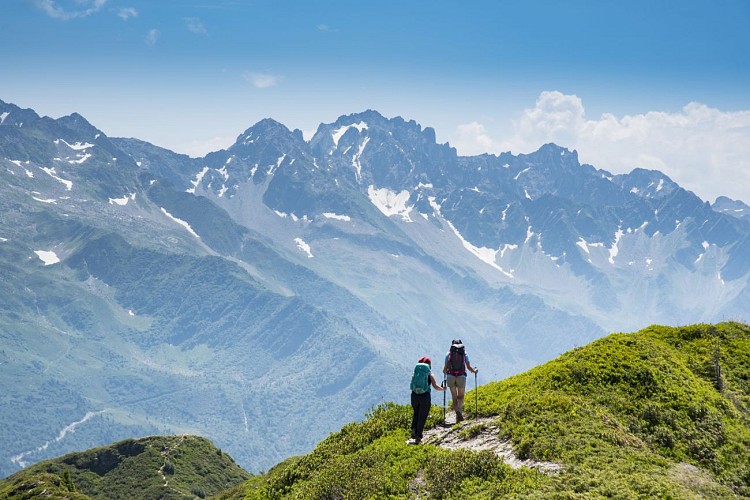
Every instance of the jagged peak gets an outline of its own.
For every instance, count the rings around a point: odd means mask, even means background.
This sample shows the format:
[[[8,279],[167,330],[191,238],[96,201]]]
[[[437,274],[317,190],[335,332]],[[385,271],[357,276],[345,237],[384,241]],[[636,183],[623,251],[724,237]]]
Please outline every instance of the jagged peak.
[[[93,139],[106,134],[94,126],[81,115],[76,112],[71,114],[55,120],[58,124],[68,129],[91,136],[89,139]]]
[[[21,123],[25,123],[38,120],[40,117],[33,109],[27,108],[22,108],[12,103],[5,102],[0,99],[0,125],[17,125]]]
[[[272,138],[285,137],[294,140],[304,141],[299,130],[292,131],[283,124],[271,118],[264,118],[247,129],[241,134],[237,138],[235,145],[248,145],[253,143],[257,140],[262,138],[267,139]]]

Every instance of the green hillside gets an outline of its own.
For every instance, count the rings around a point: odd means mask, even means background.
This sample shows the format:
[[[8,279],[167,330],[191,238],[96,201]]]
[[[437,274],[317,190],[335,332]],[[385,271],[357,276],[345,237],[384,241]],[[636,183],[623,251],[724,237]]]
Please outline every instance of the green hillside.
[[[251,476],[205,439],[187,436],[156,437],[125,441],[37,464],[0,481],[0,498],[166,498],[269,499],[458,498],[750,498],[750,326],[736,323],[675,328],[654,326],[632,334],[612,334],[520,375],[485,385],[467,394],[468,420],[448,428],[442,425],[442,405],[434,405],[422,446],[407,446],[412,408],[388,403],[371,410],[364,421],[349,424],[320,443],[310,454],[287,459],[262,475]]]
[[[480,387],[478,396],[469,391],[467,398],[470,420],[445,432],[467,445],[490,439],[511,444],[518,459],[532,465],[539,461],[557,464],[558,468],[511,468],[495,452],[464,449],[449,450],[431,444],[444,439],[434,435],[419,446],[405,445],[411,416],[410,407],[387,404],[374,409],[363,422],[349,424],[319,444],[311,454],[286,460],[269,471],[219,496],[224,499],[255,498],[536,498],[725,498],[750,497],[750,326],[734,323],[673,328],[654,326],[632,334],[614,334],[569,352],[526,373]],[[427,427],[439,427],[443,409],[435,405]],[[475,400],[478,404],[478,415],[473,414]]]
[[[192,436],[159,436],[121,441],[112,445],[66,455],[57,459],[41,462],[0,481],[0,498],[17,499],[43,498],[96,499],[170,499],[203,498],[220,492],[248,479],[251,475],[235,464],[232,458],[203,438]]]

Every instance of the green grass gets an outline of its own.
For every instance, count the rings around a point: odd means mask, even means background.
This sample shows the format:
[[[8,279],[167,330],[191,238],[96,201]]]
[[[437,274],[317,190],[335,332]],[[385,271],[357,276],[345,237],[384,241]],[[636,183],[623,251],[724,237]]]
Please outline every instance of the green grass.
[[[224,499],[315,498],[721,498],[750,497],[750,326],[734,323],[673,328],[654,326],[632,334],[613,334],[520,375],[479,387],[478,399],[479,417],[493,417],[501,438],[510,440],[520,458],[554,462],[564,466],[560,473],[547,475],[528,468],[512,469],[492,453],[463,450],[449,451],[430,445],[406,446],[411,415],[410,407],[387,404],[374,409],[365,421],[348,425],[319,444],[310,454],[288,460],[219,497]],[[481,425],[468,426],[458,435],[467,440],[488,429]],[[438,423],[441,413],[435,405],[427,427]],[[466,397],[473,402],[473,390]]]

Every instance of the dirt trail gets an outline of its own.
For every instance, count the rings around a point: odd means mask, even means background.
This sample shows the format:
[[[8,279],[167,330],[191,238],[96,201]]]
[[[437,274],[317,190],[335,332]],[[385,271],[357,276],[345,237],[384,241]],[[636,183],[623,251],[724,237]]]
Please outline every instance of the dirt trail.
[[[456,425],[455,412],[449,412],[446,417],[446,426],[438,426],[424,432],[423,443],[435,445],[448,449],[456,449],[463,448],[476,451],[487,450],[492,451],[513,468],[527,467],[536,469],[547,474],[556,474],[562,470],[563,466],[555,463],[520,459],[517,455],[510,441],[500,437],[499,426],[494,422],[495,418],[482,418],[474,420],[466,420]]]

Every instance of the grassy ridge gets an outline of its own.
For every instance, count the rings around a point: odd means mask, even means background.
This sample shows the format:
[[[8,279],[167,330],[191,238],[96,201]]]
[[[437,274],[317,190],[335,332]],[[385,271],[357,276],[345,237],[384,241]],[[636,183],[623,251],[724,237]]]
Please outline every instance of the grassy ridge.
[[[66,455],[60,458],[39,463],[8,477],[0,483],[0,498],[18,499],[41,497],[44,490],[54,498],[91,498],[112,499],[154,498],[169,499],[202,498],[215,494],[248,479],[251,475],[242,469],[226,454],[203,438],[192,436],[158,436],[138,439],[128,439],[112,445]]]
[[[388,404],[373,410],[365,421],[348,425],[319,444],[311,454],[287,460],[265,474],[219,496],[224,499],[295,498],[548,498],[605,497],[634,498],[728,498],[750,494],[750,326],[734,323],[673,328],[654,326],[633,334],[615,334],[573,350],[552,361],[520,375],[480,387],[478,397],[479,416],[495,417],[501,437],[511,440],[520,458],[550,461],[565,466],[559,474],[547,475],[528,469],[512,469],[490,452],[450,451],[431,446],[406,446],[411,408]],[[435,406],[427,426],[434,426],[442,416]],[[475,395],[469,392],[466,400],[473,402]]]

